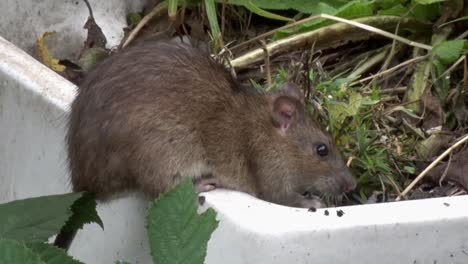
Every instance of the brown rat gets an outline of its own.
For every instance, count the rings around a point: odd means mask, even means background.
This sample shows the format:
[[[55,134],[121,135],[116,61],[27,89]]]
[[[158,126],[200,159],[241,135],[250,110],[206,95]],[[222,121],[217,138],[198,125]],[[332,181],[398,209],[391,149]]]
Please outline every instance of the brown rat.
[[[225,188],[245,192],[265,200],[284,205],[302,207],[318,206],[314,200],[304,196],[306,192],[317,195],[330,194],[337,195],[355,188],[355,181],[329,136],[319,129],[305,108],[303,95],[298,87],[291,83],[285,84],[279,91],[266,93],[240,86],[224,68],[212,60],[208,54],[188,45],[167,41],[147,40],[125,49],[107,59],[86,77],[71,108],[69,127],[67,138],[69,163],[74,191],[89,191],[95,193],[99,199],[106,199],[115,193],[130,190],[139,190],[153,198],[175,185],[183,175],[192,177],[199,191],[208,191],[215,188]]]

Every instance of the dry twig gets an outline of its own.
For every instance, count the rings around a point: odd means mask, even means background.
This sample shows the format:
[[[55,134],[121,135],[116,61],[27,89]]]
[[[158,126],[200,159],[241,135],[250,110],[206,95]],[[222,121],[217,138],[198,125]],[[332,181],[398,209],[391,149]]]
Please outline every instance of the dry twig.
[[[130,43],[137,35],[146,24],[154,17],[159,15],[166,10],[168,6],[166,1],[160,3],[153,8],[151,12],[144,16],[135,28],[131,31],[129,35],[125,41],[122,47],[124,48],[130,44]]]

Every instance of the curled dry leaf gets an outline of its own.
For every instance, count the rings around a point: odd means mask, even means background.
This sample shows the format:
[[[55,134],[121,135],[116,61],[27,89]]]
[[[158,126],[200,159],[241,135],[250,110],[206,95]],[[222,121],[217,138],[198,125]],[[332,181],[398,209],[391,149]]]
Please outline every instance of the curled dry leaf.
[[[45,32],[41,34],[36,43],[37,52],[43,64],[44,64],[53,70],[57,72],[62,72],[64,71],[66,67],[65,66],[60,64],[58,59],[54,58],[51,54],[47,48],[45,44],[45,39],[49,36],[50,36],[56,33],[54,32]]]
[[[105,48],[105,46],[107,42],[106,38],[101,29],[97,24],[94,19],[93,17],[89,17],[87,21],[84,26],[84,28],[88,30],[88,33],[87,38],[85,42],[84,49],[86,49],[94,47],[98,47]]]

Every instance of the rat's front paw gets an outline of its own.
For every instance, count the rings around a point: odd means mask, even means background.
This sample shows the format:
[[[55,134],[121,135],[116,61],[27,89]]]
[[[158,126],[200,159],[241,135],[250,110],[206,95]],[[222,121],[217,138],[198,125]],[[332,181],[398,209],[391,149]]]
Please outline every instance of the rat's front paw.
[[[304,198],[299,201],[298,202],[298,206],[304,208],[317,208],[315,209],[321,208],[325,208],[326,206],[326,205],[320,198],[316,197],[313,198]]]
[[[211,178],[202,178],[195,181],[195,188],[197,193],[206,192],[212,191],[218,187],[219,187],[219,182],[217,179],[213,178],[209,177]]]

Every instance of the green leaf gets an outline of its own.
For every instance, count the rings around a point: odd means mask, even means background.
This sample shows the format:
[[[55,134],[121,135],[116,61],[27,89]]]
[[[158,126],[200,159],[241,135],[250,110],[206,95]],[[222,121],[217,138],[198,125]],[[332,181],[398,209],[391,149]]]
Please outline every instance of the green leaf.
[[[351,1],[346,4],[342,6],[338,9],[322,7],[323,9],[322,13],[333,15],[338,17],[350,19],[355,18],[371,16],[373,12],[374,3],[372,2]],[[327,19],[316,19],[305,23],[299,26],[299,32],[305,32],[310,31],[336,23],[336,21],[332,21]],[[282,38],[287,36],[295,32],[291,29],[287,29],[280,31],[274,35],[274,39]]]
[[[334,127],[339,127],[346,117],[350,117],[355,116],[358,112],[363,103],[363,97],[358,93],[352,92],[350,91],[349,103],[341,102],[329,102],[328,107],[330,118],[333,122]]]
[[[99,47],[96,47],[98,46],[87,49],[85,49],[82,54],[77,63],[82,69],[83,71],[88,72],[92,70],[95,66],[101,62],[110,55],[109,51],[103,48]]]
[[[381,9],[389,9],[397,5],[401,5],[402,1],[400,0],[378,0],[380,1],[376,1],[376,3],[380,10]]]
[[[142,17],[139,13],[136,13],[132,12],[128,14],[127,17],[129,23],[127,24],[135,26],[136,25],[141,21]]]
[[[209,21],[210,27],[211,32],[214,43],[214,48],[216,52],[221,46],[222,38],[217,17],[215,0],[204,0],[205,4],[206,13]]]
[[[178,5],[178,0],[167,0],[168,2],[168,14],[169,18],[174,19],[175,19],[177,11]]]
[[[285,21],[294,21],[294,19],[293,19],[275,14],[264,10],[260,8],[254,4],[250,1],[246,0],[244,6],[245,7],[250,11],[260,16],[266,17],[267,18]]]
[[[417,3],[423,5],[434,4],[432,3],[442,2],[446,0],[413,0]]]
[[[413,0],[411,4],[409,9],[411,10],[411,16],[417,19],[424,21],[431,21],[435,19],[439,16],[441,11],[440,8],[440,3],[436,2],[428,4],[420,4],[415,1],[417,0]]]
[[[62,230],[66,232],[72,232],[75,230],[82,229],[85,224],[92,223],[97,223],[103,230],[104,228],[103,223],[96,211],[96,205],[97,207],[96,201],[91,193],[83,193],[82,197],[75,201],[71,207],[72,212],[72,216],[68,219],[65,225]]]
[[[419,102],[426,89],[429,87],[429,81],[431,64],[426,61],[421,61],[416,67],[413,73],[409,85],[408,83],[408,88],[406,96],[407,96],[407,101],[415,103],[407,104],[407,108],[417,113],[420,113],[420,104]]]
[[[416,170],[414,167],[410,166],[404,166],[403,169],[404,172],[411,174],[415,174]]]
[[[203,264],[206,254],[207,244],[213,231],[217,228],[219,222],[215,219],[216,215],[214,210],[210,208],[200,215],[197,212],[198,200],[190,178],[184,178],[175,188],[164,194],[152,204],[148,212],[147,218],[148,232],[151,253],[154,263],[175,264],[187,263],[194,264]]]
[[[11,264],[47,264],[41,260],[38,254],[37,254],[30,249],[26,247],[23,243],[13,240],[7,239],[0,239],[0,263]]]
[[[308,14],[317,14],[322,13],[320,7],[325,5],[334,8],[338,8],[350,1],[333,0],[323,1],[299,0],[290,1],[278,0],[251,0],[252,4],[262,9],[277,10],[284,10],[293,9],[300,12]],[[227,0],[227,4],[240,5],[245,5],[245,0]],[[216,0],[219,2],[223,2],[226,0]]]
[[[130,262],[122,261],[119,260],[115,261],[115,264],[132,264]]]
[[[70,256],[62,249],[56,247],[52,245],[39,242],[35,242],[31,243],[27,243],[26,246],[39,256],[42,261],[48,264],[83,264],[83,263],[74,259]]]
[[[45,241],[49,238],[57,233],[72,214],[71,205],[83,195],[80,193],[71,193],[67,194],[45,196],[14,201],[0,205],[0,237],[17,240],[38,241]]]
[[[377,13],[380,15],[388,15],[399,16],[403,16],[407,14],[409,10],[408,9],[408,8],[400,4],[399,4],[387,9],[381,10]]]
[[[464,46],[466,41],[464,40],[453,40],[449,41],[445,41],[440,43],[433,47],[432,52],[432,53],[442,64],[447,65],[452,63],[456,61],[462,54]]]
[[[351,2],[338,9],[336,13],[336,16],[344,18],[353,18],[371,16],[373,13],[374,2],[369,2],[351,1]]]

